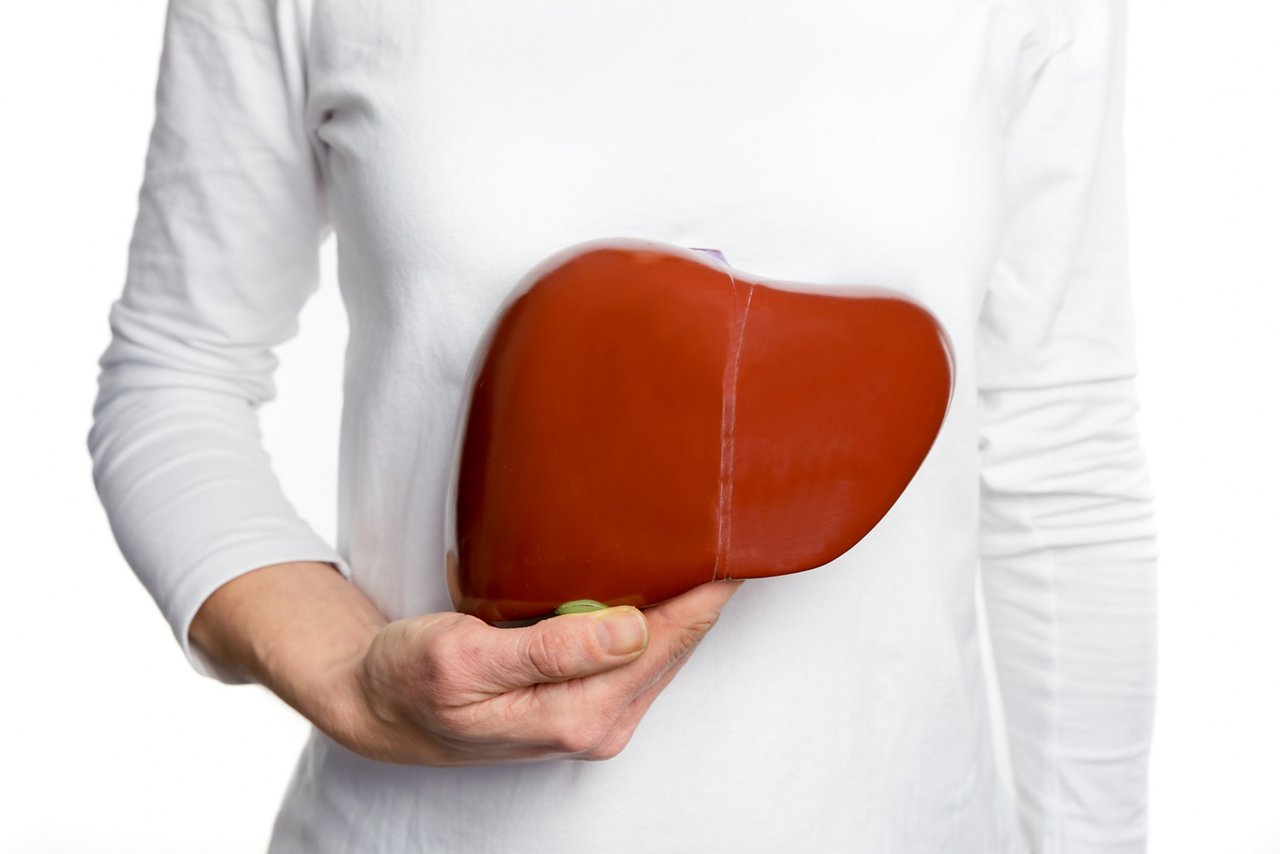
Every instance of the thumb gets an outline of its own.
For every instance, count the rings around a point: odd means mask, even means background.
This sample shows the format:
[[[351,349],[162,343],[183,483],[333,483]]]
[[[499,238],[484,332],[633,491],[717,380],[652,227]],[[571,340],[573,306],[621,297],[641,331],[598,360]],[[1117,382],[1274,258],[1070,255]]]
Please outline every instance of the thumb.
[[[649,636],[647,621],[639,610],[630,606],[618,606],[591,613],[563,615],[547,619],[528,627],[496,630],[491,669],[486,675],[498,691],[504,692],[540,683],[559,682],[587,676],[616,668],[636,660],[648,646]]]

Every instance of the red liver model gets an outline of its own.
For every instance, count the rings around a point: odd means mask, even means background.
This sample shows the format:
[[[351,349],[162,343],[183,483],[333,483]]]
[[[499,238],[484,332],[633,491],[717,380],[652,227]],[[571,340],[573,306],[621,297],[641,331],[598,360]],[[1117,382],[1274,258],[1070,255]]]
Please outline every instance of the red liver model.
[[[914,475],[936,437],[950,403],[953,384],[952,353],[945,333],[930,312],[898,293],[871,287],[813,288],[754,277],[695,251],[643,240],[609,239],[572,246],[539,265],[521,281],[482,343],[471,371],[472,397],[459,433],[450,501],[448,574],[455,607],[491,622],[518,621],[547,614],[567,600],[590,598],[609,604],[652,605],[711,579],[778,576],[823,565],[852,547],[884,516]]]

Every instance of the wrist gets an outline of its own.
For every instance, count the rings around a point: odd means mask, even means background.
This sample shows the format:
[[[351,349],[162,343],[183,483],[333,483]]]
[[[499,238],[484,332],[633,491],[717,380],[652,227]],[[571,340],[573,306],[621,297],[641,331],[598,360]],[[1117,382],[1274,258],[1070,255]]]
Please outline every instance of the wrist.
[[[217,590],[204,604],[192,625],[192,639],[213,657],[252,676],[329,735],[348,729],[359,708],[358,676],[360,664],[375,636],[388,621],[364,595],[327,563],[299,562],[266,566],[240,576]]]
[[[281,686],[276,692],[327,736],[346,747],[357,750],[366,739],[376,717],[373,713],[364,679],[365,659],[377,633],[376,628],[363,639],[355,635],[350,635],[340,649],[336,646],[316,655],[306,663],[295,666],[288,689]]]

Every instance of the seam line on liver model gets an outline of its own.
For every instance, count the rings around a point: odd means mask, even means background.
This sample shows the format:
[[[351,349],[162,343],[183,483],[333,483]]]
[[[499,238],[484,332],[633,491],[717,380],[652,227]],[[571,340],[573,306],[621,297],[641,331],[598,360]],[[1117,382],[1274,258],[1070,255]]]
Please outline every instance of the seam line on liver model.
[[[723,568],[725,580],[729,578],[727,566],[732,536],[732,503],[734,444],[736,421],[736,398],[740,365],[747,320],[755,285],[747,284],[746,298],[740,311],[738,307],[738,283],[729,271],[734,297],[734,321],[722,384],[722,405],[721,446],[717,553],[712,576],[713,581],[720,577]]]

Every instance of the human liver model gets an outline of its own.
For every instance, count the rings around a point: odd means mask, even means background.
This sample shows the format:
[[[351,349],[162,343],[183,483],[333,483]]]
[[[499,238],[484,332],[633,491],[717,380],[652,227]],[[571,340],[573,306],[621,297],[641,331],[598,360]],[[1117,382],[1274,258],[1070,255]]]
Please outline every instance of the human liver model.
[[[449,584],[456,608],[491,622],[519,621],[546,615],[568,600],[588,598],[611,604],[654,604],[709,580],[783,575],[824,565],[852,547],[889,511],[919,467],[940,429],[953,393],[953,359],[946,334],[929,311],[896,292],[870,287],[815,287],[754,277],[702,252],[638,239],[608,239],[571,246],[538,265],[520,282],[482,341],[471,369],[469,406],[460,425],[447,523]]]

